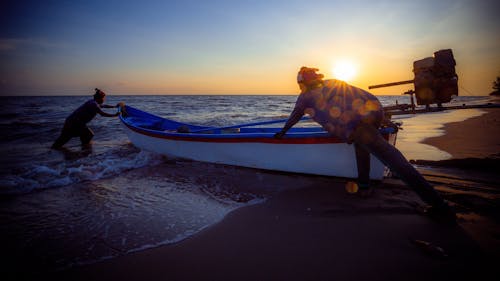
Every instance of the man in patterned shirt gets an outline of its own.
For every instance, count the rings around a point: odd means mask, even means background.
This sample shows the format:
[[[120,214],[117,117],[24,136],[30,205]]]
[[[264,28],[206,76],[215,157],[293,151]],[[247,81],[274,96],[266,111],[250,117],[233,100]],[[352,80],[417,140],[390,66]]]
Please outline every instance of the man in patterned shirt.
[[[384,120],[384,114],[382,105],[376,97],[368,92],[338,80],[323,80],[324,75],[317,73],[318,69],[302,67],[298,74],[297,81],[301,90],[294,109],[282,130],[275,134],[275,138],[282,138],[290,128],[298,122],[304,114],[308,114],[328,132],[333,135],[348,143],[354,143],[358,173],[357,184],[361,194],[369,194],[372,190],[369,179],[370,163],[370,152],[387,166],[417,193],[423,201],[432,206],[428,210],[429,214],[450,218],[454,221],[455,216],[447,204],[428,182],[422,176],[405,158],[400,151],[386,141],[378,130]]]

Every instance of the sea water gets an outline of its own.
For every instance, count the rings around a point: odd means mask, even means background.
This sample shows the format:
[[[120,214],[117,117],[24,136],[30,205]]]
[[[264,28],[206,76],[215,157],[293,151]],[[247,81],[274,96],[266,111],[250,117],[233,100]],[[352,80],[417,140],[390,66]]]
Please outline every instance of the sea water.
[[[118,119],[98,116],[88,125],[96,133],[91,148],[81,148],[78,137],[69,141],[62,150],[53,150],[49,148],[59,134],[66,117],[92,96],[50,97],[34,96],[30,97],[0,97],[0,220],[0,237],[3,246],[2,253],[5,269],[33,265],[44,270],[55,270],[92,262],[140,250],[180,241],[219,221],[228,213],[237,208],[261,202],[276,192],[288,188],[296,188],[314,181],[315,177],[272,172],[168,158],[134,147],[129,141]],[[105,103],[113,105],[121,101],[127,104],[163,117],[199,125],[224,126],[287,117],[293,108],[297,96],[250,95],[246,96],[213,95],[209,96],[110,96]],[[436,118],[410,115],[397,118],[404,123],[399,139],[403,146],[402,151],[423,151],[415,144],[424,136],[440,135],[443,113],[436,113]],[[406,96],[378,96],[384,105],[408,103]],[[486,102],[488,97],[458,97],[455,104]],[[421,126],[432,121],[437,125],[428,130]],[[449,115],[448,121],[459,121],[460,117]],[[114,109],[103,109],[113,114]],[[305,126],[316,126],[312,121]],[[429,155],[436,155],[434,150]]]

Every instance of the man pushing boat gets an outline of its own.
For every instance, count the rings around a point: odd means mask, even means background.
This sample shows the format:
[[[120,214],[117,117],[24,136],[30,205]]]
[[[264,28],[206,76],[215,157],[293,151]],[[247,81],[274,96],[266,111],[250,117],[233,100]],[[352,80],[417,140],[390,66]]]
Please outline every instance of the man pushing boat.
[[[450,209],[448,205],[427,181],[423,177],[406,159],[398,149],[388,143],[382,136],[378,130],[384,120],[384,114],[382,105],[376,97],[368,92],[339,80],[323,80],[323,75],[315,68],[302,67],[298,74],[297,79],[301,92],[296,102],[295,107],[286,123],[281,131],[275,134],[275,138],[282,138],[290,128],[298,122],[304,114],[309,114],[313,120],[320,124],[327,132],[349,143],[354,143],[358,174],[357,183],[360,194],[364,195],[372,193],[372,188],[369,177],[370,167],[370,152],[387,166],[419,195],[422,200],[431,206],[427,211],[429,215],[449,221],[455,221],[455,215]]]
[[[101,90],[96,88],[92,99],[86,102],[74,111],[71,115],[67,117],[60,135],[53,144],[52,148],[56,149],[60,148],[73,137],[80,137],[82,145],[88,145],[93,137],[94,135],[91,129],[90,129],[85,125],[89,122],[98,114],[105,117],[115,117],[119,115],[119,113],[111,114],[105,112],[100,108],[113,108],[121,106],[121,102],[115,106],[104,104],[106,94]]]

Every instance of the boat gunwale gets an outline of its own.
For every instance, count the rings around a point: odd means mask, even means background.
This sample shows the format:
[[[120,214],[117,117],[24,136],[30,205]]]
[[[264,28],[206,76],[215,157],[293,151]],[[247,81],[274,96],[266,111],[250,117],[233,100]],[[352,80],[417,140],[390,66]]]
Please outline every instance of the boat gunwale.
[[[334,136],[325,131],[307,132],[294,132],[294,128],[290,129],[285,136],[279,139],[274,138],[275,132],[243,133],[185,133],[164,131],[145,128],[135,125],[131,122],[127,122],[126,118],[121,115],[119,117],[124,126],[137,133],[151,137],[176,141],[203,142],[226,143],[259,143],[282,144],[338,144],[346,142]],[[133,109],[153,118],[159,120],[165,120],[188,126],[194,126],[198,128],[206,128],[210,131],[210,127],[197,126],[179,122],[151,114],[135,108]],[[265,128],[278,131],[282,128],[267,128]],[[390,134],[383,134],[387,140]],[[214,131],[219,128],[213,128]]]

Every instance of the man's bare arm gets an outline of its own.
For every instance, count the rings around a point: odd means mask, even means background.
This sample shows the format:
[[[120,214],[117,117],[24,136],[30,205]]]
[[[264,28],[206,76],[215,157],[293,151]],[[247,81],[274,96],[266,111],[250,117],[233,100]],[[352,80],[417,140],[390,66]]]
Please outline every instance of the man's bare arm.
[[[119,113],[117,112],[113,114],[107,113],[103,111],[100,108],[98,112],[101,116],[108,117],[114,117],[119,115]],[[109,108],[113,108],[115,107],[111,107]]]
[[[303,108],[300,105],[299,107],[295,107],[288,120],[282,130],[274,135],[275,138],[280,138],[284,136],[288,130],[292,127],[298,122],[299,122],[305,113]]]
[[[115,108],[119,106],[119,104],[112,106],[114,105],[111,105],[103,104],[99,106],[102,108]]]

